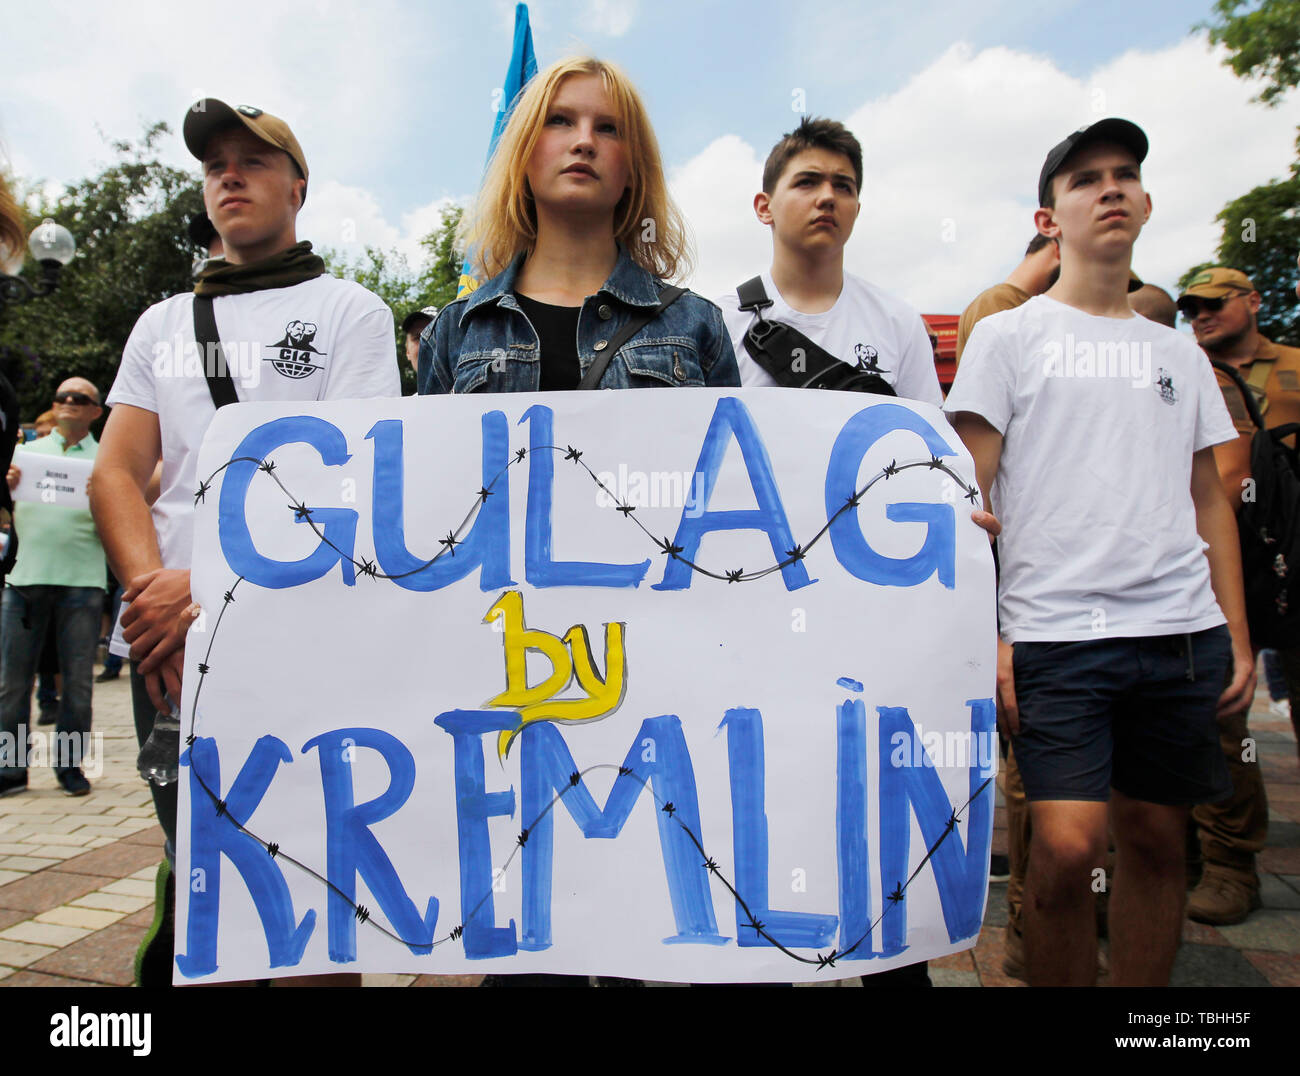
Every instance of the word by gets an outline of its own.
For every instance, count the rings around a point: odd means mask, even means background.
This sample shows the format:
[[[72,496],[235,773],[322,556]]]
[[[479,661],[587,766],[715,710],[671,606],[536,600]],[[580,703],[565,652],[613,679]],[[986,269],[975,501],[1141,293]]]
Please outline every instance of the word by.
[[[488,610],[483,622],[503,624],[507,689],[487,702],[487,706],[516,708],[519,718],[519,729],[499,733],[498,753],[504,760],[510,744],[522,728],[532,722],[542,720],[578,722],[595,720],[616,711],[624,696],[627,666],[624,644],[625,623],[618,622],[605,624],[605,678],[596,671],[587,628],[577,623],[561,638],[544,631],[526,628],[521,592],[508,591]],[[552,675],[531,688],[527,681],[527,651],[537,651],[551,663]],[[586,697],[574,699],[554,698],[568,687],[575,675]]]

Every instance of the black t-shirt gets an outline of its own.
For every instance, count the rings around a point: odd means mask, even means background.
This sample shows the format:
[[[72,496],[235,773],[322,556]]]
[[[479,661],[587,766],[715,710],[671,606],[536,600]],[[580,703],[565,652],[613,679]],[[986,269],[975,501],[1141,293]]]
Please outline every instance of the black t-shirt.
[[[577,346],[577,331],[581,307],[558,306],[539,302],[516,292],[517,301],[538,335],[540,344],[540,391],[577,390],[581,380],[581,371]]]

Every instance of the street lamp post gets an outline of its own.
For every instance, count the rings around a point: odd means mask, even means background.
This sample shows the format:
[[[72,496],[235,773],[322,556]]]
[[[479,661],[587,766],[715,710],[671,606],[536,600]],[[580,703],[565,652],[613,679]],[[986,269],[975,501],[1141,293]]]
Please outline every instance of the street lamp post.
[[[0,320],[9,304],[15,305],[52,293],[57,287],[62,269],[74,256],[76,245],[72,235],[66,228],[47,218],[33,230],[29,243],[29,250],[41,265],[41,277],[34,284],[19,276],[0,273]]]

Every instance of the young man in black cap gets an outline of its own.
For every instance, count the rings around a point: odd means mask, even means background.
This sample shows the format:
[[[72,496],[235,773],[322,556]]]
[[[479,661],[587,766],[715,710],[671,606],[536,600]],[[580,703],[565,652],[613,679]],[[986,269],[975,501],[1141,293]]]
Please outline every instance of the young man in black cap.
[[[1006,524],[1000,543],[998,697],[1000,718],[1012,735],[1031,809],[1033,831],[1024,918],[1029,983],[1090,985],[1097,975],[1093,887],[1103,875],[1109,820],[1118,854],[1110,910],[1112,982],[1117,986],[1166,984],[1181,934],[1187,806],[1222,796],[1229,788],[1214,713],[1243,709],[1253,695],[1254,667],[1246,628],[1235,523],[1215,470],[1213,446],[1236,437],[1211,371],[1191,340],[1133,313],[1127,300],[1133,245],[1152,208],[1139,175],[1148,140],[1135,124],[1111,118],[1076,132],[1050,151],[1040,175],[1035,226],[1061,246],[1061,277],[1044,295],[982,320],[974,329],[945,408],[973,456],[984,498]]]
[[[210,97],[191,106],[182,128],[187,149],[202,162],[205,207],[225,252],[201,271],[194,290],[150,307],[139,319],[127,343],[108,402],[112,406],[97,460],[91,506],[112,569],[127,585],[122,625],[133,659],[132,686],[137,732],[142,744],[154,726],[156,712],[166,715],[180,701],[183,653],[191,598],[189,581],[198,449],[220,399],[298,401],[400,395],[391,313],[382,300],[357,284],[326,275],[323,261],[296,237],[296,218],[307,193],[308,168],[301,146],[285,122],[250,105],[231,106]],[[176,783],[151,787],[171,855],[175,840]],[[214,362],[212,350],[198,346],[196,313],[209,303],[225,363]],[[161,492],[151,511],[144,496],[158,459],[163,461]]]
[[[417,369],[420,339],[425,330],[436,318],[438,311],[437,307],[429,306],[408,313],[402,322],[401,329],[403,334],[406,358],[413,370]]]

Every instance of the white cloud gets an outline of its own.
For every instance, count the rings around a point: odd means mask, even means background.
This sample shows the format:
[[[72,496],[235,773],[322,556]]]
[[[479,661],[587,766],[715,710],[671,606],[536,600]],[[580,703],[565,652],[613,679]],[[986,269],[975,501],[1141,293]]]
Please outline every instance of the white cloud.
[[[395,245],[399,237],[398,229],[386,220],[376,198],[369,191],[328,179],[324,183],[312,185],[306,203],[298,217],[297,230],[300,238],[311,240],[315,247],[327,247],[349,257],[357,257],[368,245],[388,250]]]
[[[448,208],[465,200],[443,196],[403,214],[399,225],[390,223],[374,195],[363,188],[328,181],[312,188],[297,223],[298,238],[310,240],[316,249],[329,248],[349,260],[358,259],[369,245],[387,251],[396,250],[405,257],[408,267],[417,272],[424,263],[424,252],[419,241],[439,226]]]
[[[254,26],[243,13],[217,19],[209,8],[146,0],[94,9],[66,0],[48,0],[44,4],[12,5],[5,24],[7,41],[56,42],[58,47],[37,47],[9,67],[1,94],[4,139],[21,174],[71,181],[91,173],[86,162],[106,162],[113,157],[106,139],[137,138],[146,124],[164,118],[175,134],[163,147],[163,161],[185,170],[198,169],[178,135],[186,104],[204,96],[257,105],[292,121],[313,172],[346,177],[362,162],[392,151],[385,123],[376,122],[375,101],[407,102],[392,36],[404,14],[395,0],[379,0],[365,9],[326,11],[310,0],[279,0],[259,6]],[[430,65],[442,61],[437,40],[421,42]],[[41,168],[33,170],[23,148],[34,156],[39,146]],[[345,50],[342,66],[335,60]]]
[[[1257,88],[1235,77],[1198,37],[1161,51],[1125,53],[1079,78],[1063,72],[1051,59],[1002,48],[952,47],[896,90],[840,114],[865,144],[866,170],[862,212],[846,254],[848,266],[929,312],[954,312],[1013,267],[1031,234],[1037,173],[1047,149],[1072,129],[1104,115],[1128,116],[1148,130],[1153,148],[1143,170],[1156,210],[1137,248],[1135,266],[1144,277],[1170,288],[1184,268],[1212,255],[1219,231],[1213,219],[1226,201],[1288,171],[1300,112],[1300,94],[1271,110],[1249,102]],[[397,0],[381,0],[362,17],[340,8],[323,15],[307,0],[269,4],[254,35],[239,20],[213,21],[199,8],[178,8],[153,0],[113,9],[111,28],[65,0],[16,7],[5,27],[15,40],[46,40],[57,26],[60,46],[15,65],[0,92],[0,137],[15,172],[24,179],[76,180],[113,156],[105,138],[132,137],[161,111],[204,94],[262,105],[294,120],[315,176],[298,234],[354,256],[367,244],[402,251],[415,269],[422,256],[417,242],[435,226],[449,201],[447,188],[417,208],[401,212],[391,202],[404,187],[375,180],[375,166],[410,171],[446,147],[436,141],[392,140],[447,95],[422,97],[397,78],[402,68],[443,72],[455,35],[440,33],[394,42],[392,28],[404,19]],[[751,205],[770,140],[756,146],[725,132],[725,112],[718,110],[717,133],[701,152],[670,169],[671,187],[696,236],[698,256],[693,286],[706,295],[730,289],[770,261],[770,233],[754,219]],[[627,34],[639,9],[613,0],[585,0],[587,15],[574,21],[594,36]],[[163,146],[163,159],[181,168],[196,169],[177,134]],[[504,26],[513,20],[512,5],[497,1],[492,16]]]
[[[613,37],[620,37],[627,33],[636,17],[638,6],[636,0],[587,0],[586,8],[579,23],[593,33]]]
[[[414,267],[422,264],[424,253],[419,241],[441,226],[444,217],[449,209],[457,205],[465,205],[469,199],[443,196],[402,215],[401,236],[396,246],[406,255],[409,263]]]
[[[736,135],[724,135],[713,142],[682,167],[671,171],[669,181],[671,192],[688,223],[696,244],[697,258],[692,287],[709,298],[750,278],[771,260],[770,232],[755,219],[751,196],[761,188],[762,161],[753,148]]]
[[[1248,101],[1258,88],[1233,76],[1202,40],[1193,37],[1163,51],[1126,53],[1080,79],[1067,75],[1045,58],[996,47],[976,53],[959,43],[894,93],[866,102],[844,120],[864,144],[863,210],[846,253],[846,267],[893,291],[927,312],[959,312],[977,292],[1001,279],[1015,265],[1032,234],[1038,172],[1048,149],[1072,130],[1109,114],[1131,118],[1147,131],[1152,149],[1142,171],[1155,211],[1136,248],[1134,267],[1146,279],[1171,289],[1185,268],[1212,255],[1219,233],[1213,218],[1227,201],[1259,184],[1284,175],[1293,159],[1300,100],[1294,96],[1272,111]],[[735,136],[723,136],[673,173],[673,189],[699,236],[699,266],[692,286],[707,295],[731,288],[770,261],[770,237],[749,209],[767,146],[752,148]]]

